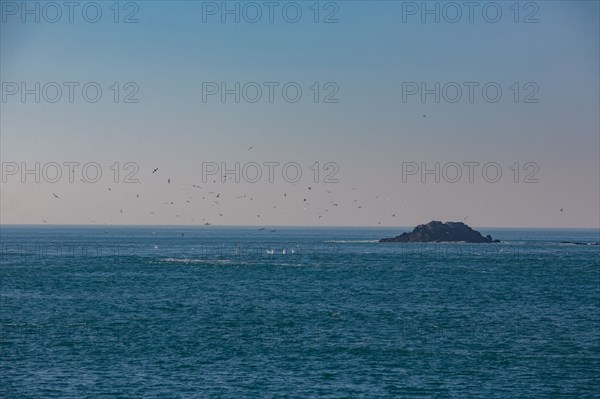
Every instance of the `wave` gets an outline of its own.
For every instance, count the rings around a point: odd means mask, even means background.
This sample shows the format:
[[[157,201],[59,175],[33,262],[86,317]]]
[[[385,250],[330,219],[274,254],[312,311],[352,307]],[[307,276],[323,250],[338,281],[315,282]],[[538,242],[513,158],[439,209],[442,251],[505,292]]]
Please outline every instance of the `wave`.
[[[378,240],[328,240],[324,242],[327,243],[377,243],[380,241]]]
[[[200,263],[209,264],[222,263],[226,264],[228,263],[232,263],[232,261],[227,259],[203,259],[183,258],[163,258],[158,260],[159,262],[174,263],[182,263],[186,264],[195,263]]]
[[[600,245],[600,242],[579,242],[567,241],[563,241],[559,243],[563,245],[568,245],[587,246],[596,246]]]

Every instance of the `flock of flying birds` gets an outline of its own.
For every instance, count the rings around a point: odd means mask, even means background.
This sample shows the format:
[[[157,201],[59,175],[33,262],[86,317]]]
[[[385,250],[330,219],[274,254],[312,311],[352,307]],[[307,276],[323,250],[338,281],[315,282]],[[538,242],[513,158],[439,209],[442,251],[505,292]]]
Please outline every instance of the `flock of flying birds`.
[[[211,199],[211,207],[216,207],[220,204],[221,194],[215,191],[203,192],[202,200]],[[318,220],[322,219],[330,210],[339,206],[338,201],[328,200],[328,207],[317,214],[316,216]],[[311,203],[308,197],[303,196],[301,203],[304,210],[307,210]],[[241,194],[234,197],[239,200],[246,199],[250,201],[254,201],[253,197],[247,194]],[[353,208],[359,210],[363,208],[358,199],[353,199]],[[176,201],[160,201],[159,205],[174,205]],[[198,190],[203,190],[201,186],[193,184],[191,188]],[[203,225],[208,226],[212,224],[202,217]],[[154,217],[158,212],[157,210],[153,210],[148,213]],[[313,192],[313,187],[308,185],[306,188],[307,192]],[[53,192],[54,199],[61,199],[60,196]],[[192,203],[193,196],[189,199],[185,199],[186,203]],[[153,168],[152,174],[159,172],[159,168]],[[272,209],[278,209],[280,204],[272,205]],[[219,219],[224,217],[224,213],[217,213]],[[176,219],[181,219],[181,215],[177,214],[173,217]],[[255,218],[260,219],[262,215],[258,212]],[[284,192],[282,198],[288,198],[287,192]],[[167,184],[171,184],[171,178],[167,178]],[[327,194],[331,195],[333,191],[326,190]],[[354,191],[358,187],[352,187],[349,191]],[[396,213],[389,215],[395,219]],[[375,196],[374,199],[380,199],[380,196]],[[96,220],[91,220],[90,223],[96,223]],[[264,228],[260,228],[259,231],[267,230]],[[124,211],[120,209],[119,213],[122,214]],[[269,230],[269,232],[274,232],[277,230]],[[107,188],[108,191],[112,191],[111,188]],[[139,193],[135,197],[140,198]],[[194,217],[189,220],[195,221]],[[47,223],[46,219],[41,221]],[[379,220],[378,224],[383,223]],[[298,183],[293,184],[298,186]],[[216,180],[212,182],[217,183]]]
[[[209,191],[207,195],[212,196],[212,207],[219,205],[219,199],[222,195],[213,191]],[[339,206],[337,202],[329,200],[330,208],[324,209],[324,212],[329,212],[329,210]],[[305,211],[310,203],[307,198],[303,198],[302,203]],[[363,209],[363,206],[359,204],[357,199],[353,200],[356,209],[358,210]],[[161,201],[160,205],[174,205],[174,201]],[[239,195],[234,198],[238,199],[245,199],[249,196],[245,195]],[[207,222],[205,218],[201,218],[202,221],[205,226],[209,226],[212,224]],[[191,187],[202,191],[202,187],[194,184]],[[54,199],[61,199],[60,196],[53,192],[52,194]],[[317,216],[318,219],[322,219],[324,215],[321,211]],[[156,211],[150,211],[150,215],[154,216],[156,215]],[[155,168],[152,172],[154,174],[158,172],[159,168]],[[224,217],[224,213],[217,213],[220,218]],[[312,186],[307,186],[307,191],[312,191]],[[396,213],[394,213],[389,216],[395,219]],[[171,184],[171,179],[167,178],[167,184]],[[349,191],[354,191],[358,187],[352,187]],[[181,215],[177,214],[174,218],[180,219]],[[279,205],[273,205],[272,208],[275,209],[279,207]],[[191,200],[187,198],[186,202],[191,204]],[[261,214],[256,214],[257,219],[261,217]],[[283,193],[283,197],[287,198],[287,193]],[[376,195],[374,199],[380,199],[380,196]],[[333,193],[327,189],[326,193],[331,194]],[[42,219],[42,223],[47,223],[47,220]],[[251,202],[253,200],[253,196],[248,198]],[[259,231],[264,231],[266,228],[260,228]],[[560,212],[564,212],[564,208],[560,208]],[[465,216],[463,220],[467,220],[469,216]],[[122,214],[124,210],[120,209],[120,214]],[[381,225],[382,221],[378,221],[378,225]],[[206,195],[201,198],[205,201]],[[191,221],[195,221],[195,219],[190,217]],[[140,198],[139,193],[135,197]],[[96,223],[93,219],[90,223]],[[270,232],[274,232],[277,230],[270,230]],[[111,191],[110,187],[107,191]]]
[[[202,197],[204,201],[208,195],[212,201],[211,206],[215,207],[219,205],[219,201],[221,194],[214,191],[210,191]],[[322,212],[329,212],[330,210],[339,206],[338,202],[330,200],[328,202],[330,208],[327,208],[317,214],[317,219],[322,219],[326,214]],[[353,199],[353,207],[358,210],[363,209],[363,206],[359,203],[357,199]],[[308,198],[303,198],[302,201],[303,208],[305,211],[310,204]],[[161,201],[160,205],[174,205],[174,201]],[[249,197],[245,194],[234,197],[237,199],[245,199]],[[204,218],[202,218],[203,225],[208,226],[212,224]],[[191,185],[193,189],[202,190],[201,186],[195,184]],[[53,192],[52,191],[53,198],[60,200],[60,196]],[[159,172],[159,168],[157,167],[152,170],[152,174]],[[156,210],[148,212],[153,216],[157,214]],[[391,213],[390,218],[396,218],[396,213]],[[181,219],[181,215],[176,214],[174,219]],[[217,213],[220,218],[224,217],[224,213]],[[312,186],[307,186],[307,191],[312,191]],[[381,199],[379,195],[373,196],[376,200]],[[167,178],[167,184],[171,184],[171,178]],[[349,191],[355,191],[358,187],[352,187]],[[326,190],[326,194],[332,194],[332,191]],[[279,207],[279,205],[273,205],[272,208],[275,209]],[[283,193],[283,197],[287,199],[287,193]],[[261,218],[261,214],[256,214],[256,218]],[[186,202],[191,204],[191,199],[187,199]],[[42,219],[42,223],[47,223],[47,220]],[[250,196],[248,200],[253,201],[253,197]],[[254,147],[252,146],[247,149],[251,151]],[[90,223],[96,223],[96,220],[91,220]],[[565,208],[561,208],[559,212],[563,212]],[[123,214],[123,209],[120,209],[119,213]],[[463,220],[467,220],[468,216],[464,216]],[[381,225],[382,221],[378,221],[377,224]],[[189,219],[194,222],[194,217]],[[108,191],[112,191],[111,188],[107,188]],[[135,197],[140,198],[139,193]],[[270,232],[274,232],[277,230],[270,230]],[[266,230],[263,227],[260,231]],[[216,184],[216,180],[212,182]],[[298,186],[298,183],[293,184]],[[390,198],[386,198],[388,201]]]

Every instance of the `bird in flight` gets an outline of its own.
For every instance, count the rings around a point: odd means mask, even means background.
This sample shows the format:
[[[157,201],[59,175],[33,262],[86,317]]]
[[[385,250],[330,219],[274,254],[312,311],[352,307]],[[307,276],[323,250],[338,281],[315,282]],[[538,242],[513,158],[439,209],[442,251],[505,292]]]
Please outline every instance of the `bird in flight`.
[[[158,171],[158,168],[155,168],[152,173],[154,174],[155,173]]]
[[[254,149],[253,148],[253,146],[251,146],[247,149],[250,150]]]
[[[169,177],[168,182],[169,185],[171,181],[171,180]]]
[[[564,208],[561,208],[560,211],[563,212],[564,210]]]
[[[52,193],[55,198],[60,199],[60,197],[54,193]]]

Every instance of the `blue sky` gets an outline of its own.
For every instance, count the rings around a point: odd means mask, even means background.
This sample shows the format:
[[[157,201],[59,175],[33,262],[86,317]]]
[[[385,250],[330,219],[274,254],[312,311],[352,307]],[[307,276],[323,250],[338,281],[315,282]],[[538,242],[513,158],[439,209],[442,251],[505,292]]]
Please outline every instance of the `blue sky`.
[[[112,163],[138,163],[140,184],[113,183],[108,177],[95,184],[68,181],[31,183],[12,176],[2,183],[2,223],[57,223],[196,224],[204,220],[216,224],[323,225],[412,225],[433,219],[452,220],[467,218],[475,226],[598,227],[600,222],[599,59],[599,2],[520,2],[519,24],[513,21],[513,2],[497,2],[503,13],[498,23],[489,23],[476,9],[473,24],[464,17],[456,23],[420,21],[419,15],[401,18],[408,1],[336,1],[338,23],[313,23],[312,2],[296,2],[304,13],[299,23],[289,24],[276,11],[274,23],[220,22],[219,15],[202,17],[203,2],[136,1],[138,23],[114,23],[110,2],[99,2],[104,15],[96,24],[88,23],[76,12],[74,22],[21,22],[20,15],[7,15],[4,0],[0,34],[0,76],[3,83],[96,82],[104,89],[101,101],[21,102],[17,94],[1,104],[1,162],[99,162],[106,176]],[[202,162],[246,163],[251,162],[299,162],[306,177],[295,186],[278,177],[274,183],[201,183]],[[277,95],[274,102],[220,102],[218,96],[202,102],[202,83],[297,82],[303,89],[302,101],[290,104]],[[473,182],[421,182],[417,176],[402,182],[402,163],[496,162],[502,167],[503,179],[491,184],[480,177]],[[477,88],[474,102],[421,101],[417,95],[402,102],[402,82],[425,82],[430,86],[452,82],[496,83],[504,90],[498,103],[486,102]],[[113,103],[109,86],[114,82],[136,84],[138,103]],[[338,183],[313,182],[309,164],[336,162]],[[337,103],[314,103],[309,86],[335,83]],[[516,184],[510,165],[538,164],[537,183],[523,183],[523,169]],[[535,84],[537,103],[523,103],[526,83]],[[515,104],[510,86],[520,83],[520,101]],[[335,8],[327,2],[320,2],[321,18]],[[538,23],[522,23],[523,18],[534,10]],[[122,1],[120,18],[133,9]],[[207,193],[222,193],[218,201]],[[204,187],[195,192],[192,183]]]

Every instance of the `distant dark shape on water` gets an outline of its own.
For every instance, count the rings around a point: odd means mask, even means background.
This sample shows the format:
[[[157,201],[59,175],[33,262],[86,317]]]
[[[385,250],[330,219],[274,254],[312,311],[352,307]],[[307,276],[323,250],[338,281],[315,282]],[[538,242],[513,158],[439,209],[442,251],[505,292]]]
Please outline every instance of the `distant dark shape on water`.
[[[492,239],[489,234],[485,237],[462,222],[449,222],[443,223],[439,221],[432,221],[426,224],[419,225],[413,229],[411,233],[404,233],[398,236],[391,238],[384,238],[378,242],[401,242],[405,243],[424,242],[456,242],[479,243],[496,243],[501,241]]]

